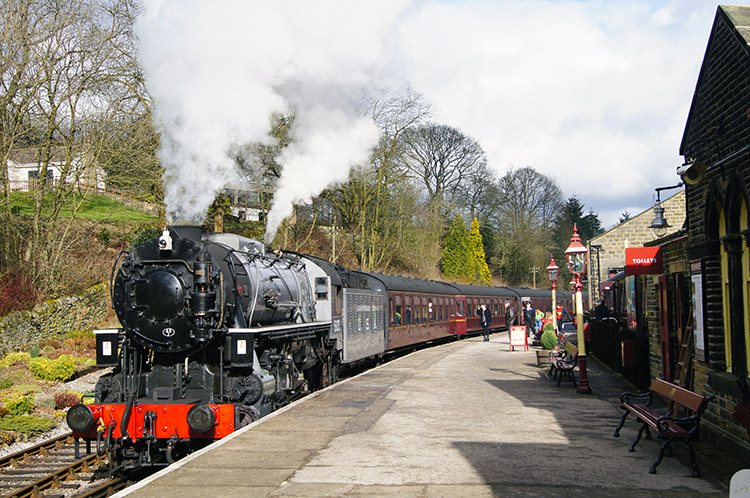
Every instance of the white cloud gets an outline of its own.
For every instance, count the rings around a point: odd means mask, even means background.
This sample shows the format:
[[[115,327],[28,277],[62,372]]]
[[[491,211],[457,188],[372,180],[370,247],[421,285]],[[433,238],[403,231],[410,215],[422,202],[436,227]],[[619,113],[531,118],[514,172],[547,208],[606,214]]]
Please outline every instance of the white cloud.
[[[577,195],[587,207],[599,213],[605,227],[617,221],[621,206],[650,207],[654,187],[676,183],[675,167],[680,164],[679,145],[717,5],[702,1],[643,2],[463,1],[459,2],[422,2],[403,23],[400,45],[410,69],[410,80],[439,109],[439,121],[458,127],[481,142],[488,155],[490,166],[502,174],[511,167],[530,166],[557,179],[566,195]]]
[[[287,169],[276,220],[288,212],[289,204],[308,198],[329,182],[345,177],[347,168],[362,159],[375,133],[356,117],[356,97],[363,88],[410,83],[436,108],[436,121],[456,127],[480,141],[488,155],[489,163],[500,175],[512,167],[530,166],[557,179],[567,196],[577,195],[587,208],[599,213],[604,226],[612,225],[623,211],[639,212],[651,206],[654,188],[677,182],[678,149],[717,5],[703,0],[578,1],[480,0],[305,1],[287,0],[272,2],[160,0],[150,2],[137,30],[143,45],[142,56],[165,144],[162,155],[171,181],[166,192],[171,216],[184,219],[200,217],[218,189],[234,177],[233,164],[225,153],[234,144],[264,139],[270,114],[294,105],[298,110],[297,146],[286,152]]]

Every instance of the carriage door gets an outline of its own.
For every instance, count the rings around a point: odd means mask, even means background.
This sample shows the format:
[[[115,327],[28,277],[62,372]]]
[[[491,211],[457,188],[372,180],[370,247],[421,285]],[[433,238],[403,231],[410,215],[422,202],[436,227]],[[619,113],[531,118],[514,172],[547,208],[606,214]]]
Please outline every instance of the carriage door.
[[[466,319],[467,301],[465,297],[456,297],[455,302],[454,315],[453,320],[454,328],[453,332],[457,335],[466,335]]]

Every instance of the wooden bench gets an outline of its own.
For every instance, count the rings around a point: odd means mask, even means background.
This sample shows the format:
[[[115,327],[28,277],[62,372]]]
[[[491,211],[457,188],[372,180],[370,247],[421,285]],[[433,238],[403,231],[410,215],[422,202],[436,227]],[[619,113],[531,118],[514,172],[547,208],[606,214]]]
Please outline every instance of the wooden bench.
[[[682,441],[688,446],[693,477],[701,477],[696,461],[693,443],[697,440],[700,419],[703,412],[714,396],[703,396],[661,379],[657,378],[652,383],[647,393],[641,394],[623,393],[620,397],[621,409],[625,411],[619,425],[614,432],[614,436],[618,437],[628,415],[632,412],[641,424],[637,437],[629,449],[633,453],[645,430],[649,440],[651,436],[649,427],[657,431],[657,437],[665,440],[660,449],[658,457],[649,470],[651,474],[655,473],[668,448],[673,441]],[[668,407],[661,413],[651,408],[655,393],[660,395],[668,401]],[[680,406],[688,410],[686,417],[675,417],[674,413]]]
[[[565,342],[564,349],[557,351],[550,352],[550,368],[549,373],[553,379],[557,379],[557,386],[560,386],[563,376],[566,376],[576,385],[574,370],[577,364],[578,356],[578,350],[576,346],[570,342]]]

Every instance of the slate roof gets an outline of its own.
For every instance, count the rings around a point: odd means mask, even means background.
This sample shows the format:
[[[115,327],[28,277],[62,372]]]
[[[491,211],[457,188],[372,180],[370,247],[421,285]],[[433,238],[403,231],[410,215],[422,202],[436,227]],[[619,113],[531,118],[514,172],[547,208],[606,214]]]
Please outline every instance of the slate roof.
[[[745,41],[750,48],[750,7],[744,6],[726,6],[722,5],[718,7],[723,11],[734,26],[737,32]]]

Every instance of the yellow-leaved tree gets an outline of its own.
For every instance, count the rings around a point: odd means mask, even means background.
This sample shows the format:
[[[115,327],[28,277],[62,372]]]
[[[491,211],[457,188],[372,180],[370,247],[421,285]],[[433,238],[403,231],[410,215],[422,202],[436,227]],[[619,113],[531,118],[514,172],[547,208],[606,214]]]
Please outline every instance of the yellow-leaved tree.
[[[472,221],[469,233],[469,246],[472,262],[474,282],[478,284],[489,285],[491,280],[491,275],[486,261],[484,248],[478,220],[476,217]]]

